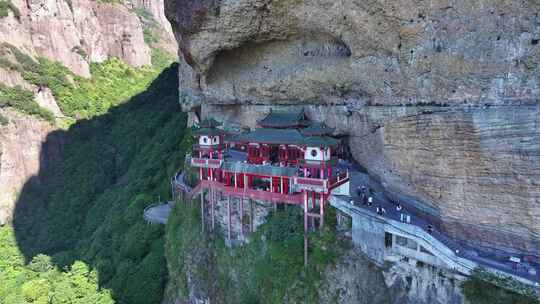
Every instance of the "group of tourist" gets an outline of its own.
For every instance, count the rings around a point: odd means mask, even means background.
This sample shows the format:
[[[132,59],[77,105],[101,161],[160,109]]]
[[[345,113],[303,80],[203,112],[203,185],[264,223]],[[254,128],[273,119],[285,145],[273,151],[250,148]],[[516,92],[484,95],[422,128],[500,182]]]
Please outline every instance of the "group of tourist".
[[[373,206],[374,201],[373,198],[373,190],[363,185],[357,188],[356,190],[362,204],[369,207]],[[410,223],[410,216],[405,213],[402,213],[404,207],[398,202],[395,206],[396,211],[400,213],[401,217],[401,221],[404,222]],[[376,206],[376,213],[382,216],[386,214],[386,209],[381,205]],[[434,231],[434,227],[431,223],[426,226],[426,231],[431,235]],[[350,204],[356,204],[352,199]]]
[[[373,190],[370,188],[365,187],[367,186],[362,185],[362,186],[357,188],[357,194],[360,198],[360,200],[362,204],[370,207],[373,206],[374,201],[373,196]],[[380,205],[376,207],[376,212],[377,214],[382,215],[386,214],[386,209]],[[354,200],[350,202],[354,204]]]

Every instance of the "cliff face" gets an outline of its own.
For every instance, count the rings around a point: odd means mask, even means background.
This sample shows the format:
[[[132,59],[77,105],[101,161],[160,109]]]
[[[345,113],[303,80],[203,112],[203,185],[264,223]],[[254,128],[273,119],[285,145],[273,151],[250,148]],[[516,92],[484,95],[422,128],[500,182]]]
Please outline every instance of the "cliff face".
[[[11,220],[13,206],[24,184],[29,182],[29,178],[37,175],[40,169],[44,169],[51,160],[57,157],[62,145],[62,137],[49,134],[55,129],[48,123],[42,121],[35,117],[22,114],[9,110],[0,110],[0,114],[9,119],[10,123],[4,126],[0,126],[0,226]],[[40,183],[35,178],[32,182]]]
[[[164,5],[162,0],[110,2],[106,1],[71,0],[6,0],[11,6],[0,18],[0,84],[9,87],[19,86],[33,93],[35,101],[42,107],[52,112],[55,117],[64,117],[51,90],[43,85],[34,85],[39,81],[27,81],[23,76],[20,68],[14,67],[14,63],[23,64],[20,53],[28,55],[34,59],[43,57],[60,63],[74,73],[84,77],[91,77],[90,70],[91,63],[100,63],[111,57],[118,57],[124,62],[135,67],[152,64],[152,49],[160,49],[173,54],[177,51],[177,47],[170,24],[165,18],[163,9]],[[1,114],[9,119],[10,123],[4,126],[0,125],[0,147],[2,151],[0,162],[0,224],[4,224],[9,219],[17,197],[25,181],[38,172],[40,166],[48,161],[39,157],[43,149],[49,149],[41,146],[50,132],[55,130],[55,126],[32,117],[0,109]]]
[[[0,42],[9,43],[24,52],[35,56],[39,55],[62,63],[75,73],[86,77],[90,76],[89,66],[90,62],[101,62],[113,55],[134,66],[150,65],[151,61],[150,46],[145,42],[142,23],[136,12],[119,3],[115,4],[110,4],[103,2],[81,0],[65,1],[61,0],[55,1],[31,1],[13,0],[12,3],[19,9],[18,18],[12,11],[7,17],[0,19]],[[169,50],[174,46],[169,25],[163,21],[163,14],[159,15],[158,11],[164,4],[160,1],[150,1],[146,3],[128,3],[131,8],[152,9],[156,15],[155,19],[163,28]]]
[[[168,0],[165,5],[185,62],[180,71],[181,102],[185,109],[197,113],[191,117],[213,116],[232,124],[254,125],[270,106],[305,108],[312,118],[322,120],[336,128],[338,134],[347,135],[353,157],[387,188],[389,195],[415,205],[439,219],[443,228],[457,238],[477,245],[536,255],[540,252],[540,166],[539,101],[540,97],[540,4],[537,0],[519,1],[405,1],[355,0],[337,1],[200,1]]]

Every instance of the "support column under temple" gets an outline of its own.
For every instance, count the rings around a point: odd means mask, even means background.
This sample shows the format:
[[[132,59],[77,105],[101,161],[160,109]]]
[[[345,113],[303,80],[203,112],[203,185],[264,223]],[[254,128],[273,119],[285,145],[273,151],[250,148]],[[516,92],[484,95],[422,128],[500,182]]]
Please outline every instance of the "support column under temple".
[[[250,199],[248,199],[250,210],[250,232],[254,232],[254,218],[253,201]]]
[[[307,269],[308,261],[308,196],[307,192],[304,192],[304,265]]]
[[[323,228],[324,224],[324,200],[325,196],[322,192],[320,195],[320,228]]]
[[[214,189],[212,189],[213,197],[212,201],[211,202],[211,230],[214,231],[215,227],[215,213],[216,193]]]
[[[240,223],[242,240],[244,237],[244,228],[243,224],[244,224],[243,220],[244,208],[244,197],[240,198],[240,211],[239,217]]]
[[[228,222],[228,239],[231,240],[231,213],[230,200],[230,196],[227,196],[227,204]]]
[[[202,190],[201,193],[201,227],[203,234],[205,230],[205,225],[204,202],[204,190]]]

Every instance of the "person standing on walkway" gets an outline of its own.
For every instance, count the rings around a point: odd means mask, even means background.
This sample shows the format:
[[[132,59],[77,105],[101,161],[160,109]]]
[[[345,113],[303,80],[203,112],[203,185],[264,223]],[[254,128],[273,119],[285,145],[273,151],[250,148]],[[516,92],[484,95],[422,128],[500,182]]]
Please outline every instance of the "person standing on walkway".
[[[374,197],[370,196],[368,198],[368,206],[372,206],[373,202],[373,198]]]
[[[398,211],[398,212],[402,210],[403,209],[400,203],[398,201],[398,204],[396,206],[396,211]]]

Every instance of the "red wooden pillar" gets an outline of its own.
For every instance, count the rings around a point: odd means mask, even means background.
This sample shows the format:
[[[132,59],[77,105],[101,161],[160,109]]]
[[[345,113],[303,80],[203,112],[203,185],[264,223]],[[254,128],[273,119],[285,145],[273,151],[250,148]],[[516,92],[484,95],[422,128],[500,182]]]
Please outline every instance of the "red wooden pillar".
[[[308,259],[308,195],[307,191],[304,191],[304,265],[307,269]]]
[[[285,194],[289,194],[289,178],[283,178],[283,188],[284,186],[283,193]]]
[[[238,187],[240,188],[244,188],[244,175],[245,174],[241,173],[239,174],[238,175]]]
[[[231,213],[230,200],[230,196],[227,196],[227,205],[228,223],[228,240],[231,240],[232,235],[231,226]]]
[[[279,187],[280,182],[279,177],[272,177],[272,183],[273,189],[271,189],[271,192],[278,193]]]
[[[325,196],[326,195],[322,194],[320,196],[320,228],[323,228],[324,224],[324,210]]]

